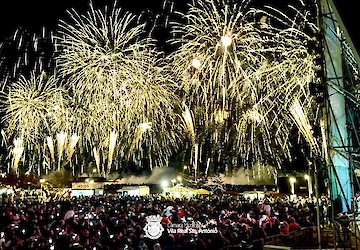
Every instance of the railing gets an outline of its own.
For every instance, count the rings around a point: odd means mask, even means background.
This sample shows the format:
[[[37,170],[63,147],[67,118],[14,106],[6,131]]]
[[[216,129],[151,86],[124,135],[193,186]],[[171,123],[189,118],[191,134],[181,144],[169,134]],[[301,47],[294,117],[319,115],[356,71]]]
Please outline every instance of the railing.
[[[262,249],[267,245],[278,246],[285,246],[293,248],[294,247],[298,248],[305,247],[315,247],[317,240],[317,231],[316,227],[308,227],[304,228],[301,228],[301,230],[293,231],[286,235],[280,234],[269,236],[263,239],[258,239],[254,240],[251,244],[251,249]],[[246,245],[242,246],[236,245],[238,246],[228,246],[227,250],[244,249],[250,249]]]

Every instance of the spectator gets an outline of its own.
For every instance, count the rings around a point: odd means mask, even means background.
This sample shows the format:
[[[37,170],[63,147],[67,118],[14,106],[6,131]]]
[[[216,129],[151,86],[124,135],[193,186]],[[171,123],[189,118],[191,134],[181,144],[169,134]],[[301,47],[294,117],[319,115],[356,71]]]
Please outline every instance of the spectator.
[[[281,222],[280,223],[280,233],[283,235],[287,235],[289,232],[289,226],[287,222],[285,221]]]
[[[139,198],[130,196],[126,197],[114,195],[108,196],[74,197],[66,201],[58,201],[40,202],[23,200],[5,203],[1,213],[0,226],[4,229],[1,239],[2,249],[137,249],[220,249],[231,245],[246,244],[271,235],[286,234],[303,226],[312,225],[315,207],[311,201],[282,199],[278,198],[268,197],[262,200],[255,199],[251,200],[238,196],[227,195],[207,197],[194,197],[187,199],[174,199],[153,195]],[[217,229],[219,233],[209,234],[168,234],[166,228],[169,223],[187,223],[197,222]],[[147,222],[146,215],[163,215],[162,224],[165,228],[164,235],[155,242],[144,237],[144,228]]]
[[[294,217],[290,217],[289,222],[289,232],[300,230],[301,227],[300,226],[296,221]]]

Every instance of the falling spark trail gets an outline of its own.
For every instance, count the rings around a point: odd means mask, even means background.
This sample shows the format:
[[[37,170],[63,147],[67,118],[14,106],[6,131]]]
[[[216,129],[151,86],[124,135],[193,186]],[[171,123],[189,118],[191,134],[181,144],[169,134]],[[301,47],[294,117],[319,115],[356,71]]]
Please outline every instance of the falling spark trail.
[[[73,154],[75,150],[76,144],[77,146],[78,141],[80,138],[81,137],[75,134],[73,134],[70,139],[69,144],[68,142],[67,153],[67,160],[70,161]]]
[[[308,143],[309,143],[311,148],[315,154],[315,155],[319,155],[320,151],[319,150],[319,146],[313,134],[312,126],[310,124],[307,115],[304,111],[298,99],[295,99],[294,104],[290,107],[290,111],[293,116],[295,122]]]
[[[58,170],[60,170],[61,164],[61,162],[63,154],[64,149],[66,146],[67,133],[61,132],[56,135],[57,142],[58,156]]]
[[[55,153],[53,141],[51,137],[47,137],[47,145],[49,149],[51,157],[51,159],[54,163],[55,159]]]
[[[114,131],[113,130],[110,134],[109,152],[108,155],[108,163],[107,176],[109,175],[111,171],[111,167],[113,159],[114,150],[116,145],[117,133]]]
[[[18,174],[18,167],[20,160],[21,157],[24,151],[24,149],[23,140],[20,138],[18,138],[14,140],[14,147],[12,151],[13,155],[13,157],[12,168],[15,173]]]

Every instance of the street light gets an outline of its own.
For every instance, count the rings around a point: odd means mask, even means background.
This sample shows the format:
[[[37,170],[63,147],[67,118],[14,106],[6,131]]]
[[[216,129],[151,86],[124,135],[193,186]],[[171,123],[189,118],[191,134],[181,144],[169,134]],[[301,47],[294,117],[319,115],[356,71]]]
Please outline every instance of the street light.
[[[179,176],[178,175],[177,180],[181,185],[182,183],[182,178],[183,177]]]
[[[42,199],[46,198],[44,196],[45,193],[44,190],[44,186],[43,185],[46,181],[46,179],[43,179],[43,178],[39,180],[41,189],[41,193]]]
[[[173,185],[173,188],[176,182],[176,179],[172,179],[171,181]]]
[[[311,199],[312,191],[313,193],[312,186],[312,181],[311,177],[307,174],[305,174],[304,177],[307,181],[308,193],[309,198]]]
[[[291,191],[294,196],[295,194],[295,188],[296,178],[294,177],[290,177],[289,181],[290,180],[291,187]]]

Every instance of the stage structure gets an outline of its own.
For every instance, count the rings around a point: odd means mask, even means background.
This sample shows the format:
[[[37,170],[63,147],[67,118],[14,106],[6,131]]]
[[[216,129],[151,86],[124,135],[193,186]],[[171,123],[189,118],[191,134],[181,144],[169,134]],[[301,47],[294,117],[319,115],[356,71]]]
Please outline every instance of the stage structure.
[[[359,71],[359,56],[352,42],[332,0],[321,0],[320,5],[319,22],[321,46],[323,54],[323,72],[324,77],[323,81],[326,86],[327,94],[324,95],[323,121],[325,121],[324,132],[326,129],[326,143],[323,151],[324,159],[328,167],[330,192],[336,208],[343,212],[352,211],[352,199],[354,190],[353,183],[354,168],[356,167],[354,156],[354,152],[358,151],[359,146],[357,124],[355,119],[358,115],[359,111],[359,104],[356,97],[356,82]]]
[[[358,153],[360,149],[360,137],[359,130],[360,106],[358,93],[360,57],[337,10],[336,6],[332,0],[318,0],[318,7],[319,45],[321,50],[320,57],[322,68],[321,74],[322,78],[323,88],[315,93],[319,98],[319,109],[321,110],[320,123],[322,138],[322,152],[321,156],[314,160],[315,177],[320,170],[325,168],[328,176],[328,184],[327,186],[331,196],[333,222],[337,220],[339,212],[343,212],[352,213],[354,222],[356,222],[355,189],[360,187],[355,174],[355,169],[360,168],[358,157]],[[334,244],[341,244],[341,237],[334,236]],[[333,223],[334,235],[340,235],[335,223]],[[356,228],[354,227],[356,236]],[[347,244],[344,240],[343,244]]]

